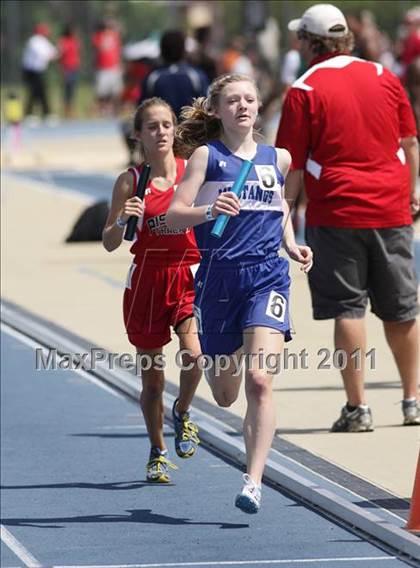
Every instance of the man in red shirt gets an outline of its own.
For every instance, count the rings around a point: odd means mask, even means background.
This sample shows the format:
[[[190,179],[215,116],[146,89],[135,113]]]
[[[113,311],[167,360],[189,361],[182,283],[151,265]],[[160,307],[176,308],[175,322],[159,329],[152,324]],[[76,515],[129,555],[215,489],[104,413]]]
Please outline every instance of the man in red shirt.
[[[95,90],[100,112],[105,115],[116,112],[123,86],[122,80],[121,57],[121,42],[120,33],[116,25],[113,21],[103,20],[98,26],[92,37],[92,42],[95,52]]]
[[[306,216],[306,238],[314,253],[314,266],[309,275],[314,319],[335,319],[335,347],[347,353],[347,366],[341,371],[348,401],[331,430],[335,432],[373,431],[372,416],[365,398],[363,361],[366,349],[365,310],[369,298],[372,311],[383,321],[385,336],[392,351],[402,380],[404,395],[403,406],[404,424],[420,424],[417,377],[418,361],[417,286],[412,253],[413,228],[411,215],[419,211],[419,198],[416,192],[416,180],[419,167],[418,146],[413,112],[398,78],[377,63],[361,60],[349,55],[353,46],[353,37],[340,10],[329,4],[317,4],[306,10],[301,19],[289,22],[289,29],[296,31],[301,42],[301,55],[310,62],[308,71],[295,81],[286,98],[278,131],[276,145],[290,150],[293,162],[286,184],[288,199],[295,201],[304,180],[308,201]]]

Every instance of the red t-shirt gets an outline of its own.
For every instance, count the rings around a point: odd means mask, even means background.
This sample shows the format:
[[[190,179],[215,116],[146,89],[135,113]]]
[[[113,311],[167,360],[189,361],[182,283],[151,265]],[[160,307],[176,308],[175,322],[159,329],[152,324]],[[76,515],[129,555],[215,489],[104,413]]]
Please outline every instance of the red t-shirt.
[[[80,44],[78,38],[75,36],[62,36],[59,40],[58,45],[60,53],[60,62],[62,67],[64,71],[73,71],[78,69],[80,65]]]
[[[308,197],[306,218],[308,226],[327,226],[361,228],[379,228],[411,224],[409,205],[410,178],[404,155],[398,139],[416,135],[415,119],[410,104],[398,78],[379,64],[358,59],[350,56],[330,54],[313,60],[311,67],[293,85],[286,96],[275,146],[288,148],[292,156],[292,169],[304,169],[305,186]]]
[[[401,54],[401,60],[406,66],[410,64],[416,57],[420,56],[420,30],[416,30],[405,39],[403,46],[403,50]]]
[[[92,43],[96,50],[96,70],[102,70],[112,68],[118,66],[120,63],[120,58],[121,46],[120,35],[116,30],[110,29],[104,29],[106,30],[99,31],[94,34],[92,38]]]
[[[143,217],[139,220],[136,233],[136,239],[130,250],[137,258],[141,257],[148,266],[164,266],[176,264],[185,266],[200,263],[200,256],[193,232],[190,228],[186,229],[167,229],[165,218],[173,196],[185,170],[185,160],[176,157],[177,169],[177,175],[174,185],[167,190],[162,191],[153,186],[151,181],[147,186],[144,199],[145,209]],[[133,193],[134,195],[141,167],[128,170],[133,173]]]

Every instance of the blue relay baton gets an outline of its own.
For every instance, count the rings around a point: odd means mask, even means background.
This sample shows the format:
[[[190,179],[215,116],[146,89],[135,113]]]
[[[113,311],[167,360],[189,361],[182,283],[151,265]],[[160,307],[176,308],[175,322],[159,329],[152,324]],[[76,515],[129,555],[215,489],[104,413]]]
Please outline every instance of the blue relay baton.
[[[239,174],[232,187],[230,191],[234,193],[239,197],[244,186],[249,173],[253,165],[253,161],[245,160],[242,165]],[[230,217],[229,215],[223,214],[219,214],[215,222],[212,230],[211,235],[219,238],[222,237],[224,231]]]

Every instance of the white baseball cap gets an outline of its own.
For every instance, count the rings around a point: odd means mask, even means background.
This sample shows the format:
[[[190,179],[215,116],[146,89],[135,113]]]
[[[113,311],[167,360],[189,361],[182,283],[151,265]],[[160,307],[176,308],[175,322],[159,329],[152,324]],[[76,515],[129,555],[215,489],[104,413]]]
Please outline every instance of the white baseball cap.
[[[307,9],[303,14],[301,18],[290,21],[287,28],[292,31],[306,31],[310,33],[324,37],[336,38],[345,36],[348,32],[348,28],[346,20],[342,12],[336,7],[330,4],[317,4]],[[334,30],[334,26],[339,26],[339,30]]]

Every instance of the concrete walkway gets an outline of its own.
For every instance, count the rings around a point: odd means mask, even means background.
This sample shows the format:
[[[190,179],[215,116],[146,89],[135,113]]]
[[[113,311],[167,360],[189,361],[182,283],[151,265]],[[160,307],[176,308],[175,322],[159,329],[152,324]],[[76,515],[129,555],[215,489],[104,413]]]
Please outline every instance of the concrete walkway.
[[[101,129],[100,125],[94,130],[70,131],[65,129],[33,131],[24,138],[24,146],[18,156],[11,156],[6,145],[2,159],[4,169],[2,183],[2,297],[115,353],[133,353],[132,347],[127,341],[122,321],[121,303],[124,283],[130,260],[128,247],[124,246],[110,255],[99,244],[65,245],[64,240],[89,199],[80,195],[68,193],[54,182],[54,171],[72,169],[81,174],[89,171],[114,177],[123,168],[126,156],[116,128]],[[296,336],[288,346],[290,365],[303,349],[306,356],[295,369],[284,370],[275,380],[275,391],[278,413],[278,434],[284,439],[399,497],[408,498],[411,494],[417,458],[420,427],[403,428],[400,405],[401,390],[395,365],[385,343],[380,322],[369,314],[367,318],[369,349],[374,350],[369,360],[373,368],[367,372],[368,399],[374,414],[375,432],[367,434],[329,434],[328,429],[345,401],[339,372],[329,357],[325,362],[332,368],[321,368],[328,351],[332,351],[332,322],[316,322],[312,320],[306,276],[292,266],[292,290],[291,311]],[[167,347],[168,378],[176,383],[178,370],[171,362],[177,350],[176,340]],[[237,416],[244,416],[244,395],[229,410]],[[199,396],[212,403],[212,398],[207,385],[203,379],[198,391]],[[42,172],[41,182],[19,174],[29,170]]]

